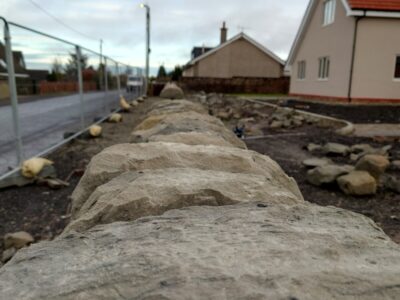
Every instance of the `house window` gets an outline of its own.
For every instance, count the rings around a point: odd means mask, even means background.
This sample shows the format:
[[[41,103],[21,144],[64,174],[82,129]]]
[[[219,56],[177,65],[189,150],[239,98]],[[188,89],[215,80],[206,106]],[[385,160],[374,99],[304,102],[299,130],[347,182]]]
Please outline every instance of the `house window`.
[[[304,61],[299,61],[298,64],[298,71],[297,78],[300,79],[305,79],[306,75],[306,62]]]
[[[326,0],[324,3],[324,14],[323,25],[325,26],[333,23],[335,18],[336,0]]]
[[[394,74],[395,79],[400,79],[400,56],[399,54],[396,58],[395,72],[395,76]]]
[[[328,79],[329,77],[330,61],[329,57],[323,57],[319,59],[319,79]]]

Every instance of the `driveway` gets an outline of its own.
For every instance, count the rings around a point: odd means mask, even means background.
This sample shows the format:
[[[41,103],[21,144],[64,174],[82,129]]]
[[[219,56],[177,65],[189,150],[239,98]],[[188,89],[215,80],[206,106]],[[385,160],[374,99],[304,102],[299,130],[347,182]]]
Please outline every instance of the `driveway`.
[[[73,95],[37,100],[33,102],[23,103],[19,105],[19,114],[23,145],[24,158],[29,158],[36,155],[51,146],[59,142],[63,139],[63,134],[68,131],[78,131],[80,128],[80,115],[81,107],[78,93]],[[15,141],[11,107],[3,105],[0,109],[0,175],[5,173],[8,169],[17,166]],[[88,93],[84,95],[85,126],[90,125],[95,117],[103,116],[110,112],[110,110],[118,107],[118,91],[110,91],[107,98],[103,92]]]

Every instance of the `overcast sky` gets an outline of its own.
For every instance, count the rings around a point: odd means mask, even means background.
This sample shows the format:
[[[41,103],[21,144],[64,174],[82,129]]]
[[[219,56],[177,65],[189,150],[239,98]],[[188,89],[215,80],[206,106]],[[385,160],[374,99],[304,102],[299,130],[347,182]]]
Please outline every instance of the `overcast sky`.
[[[156,69],[161,63],[170,68],[178,64],[184,64],[189,60],[192,47],[196,45],[216,46],[219,42],[219,29],[224,20],[227,24],[229,38],[242,30],[282,58],[286,59],[296,33],[307,5],[308,0],[188,0],[146,0],[151,9],[152,23],[152,45],[151,66]],[[58,36],[91,49],[98,51],[100,37],[104,40],[104,53],[122,62],[138,66],[144,66],[145,28],[145,11],[139,7],[140,0],[32,0],[59,19],[92,39],[83,36],[62,26],[37,8],[28,0],[0,0],[0,15],[11,21]],[[43,39],[38,40],[34,35],[14,29],[14,48],[27,52],[27,63],[31,65],[52,61],[56,55],[60,58],[71,49]],[[92,56],[93,61],[98,59]]]

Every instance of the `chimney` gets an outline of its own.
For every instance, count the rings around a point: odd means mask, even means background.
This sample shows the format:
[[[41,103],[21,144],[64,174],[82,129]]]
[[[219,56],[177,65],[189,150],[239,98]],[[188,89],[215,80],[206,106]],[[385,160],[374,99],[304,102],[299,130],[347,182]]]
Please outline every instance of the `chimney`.
[[[220,43],[222,44],[226,42],[227,40],[227,33],[228,29],[226,28],[226,24],[224,20],[221,30]]]

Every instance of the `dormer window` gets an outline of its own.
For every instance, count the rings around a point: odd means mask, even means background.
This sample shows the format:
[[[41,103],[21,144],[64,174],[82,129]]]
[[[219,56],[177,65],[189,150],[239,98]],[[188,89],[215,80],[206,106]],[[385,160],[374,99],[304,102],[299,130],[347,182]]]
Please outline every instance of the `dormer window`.
[[[326,26],[333,23],[335,18],[336,2],[336,0],[325,0],[324,3],[324,13],[323,26]]]

